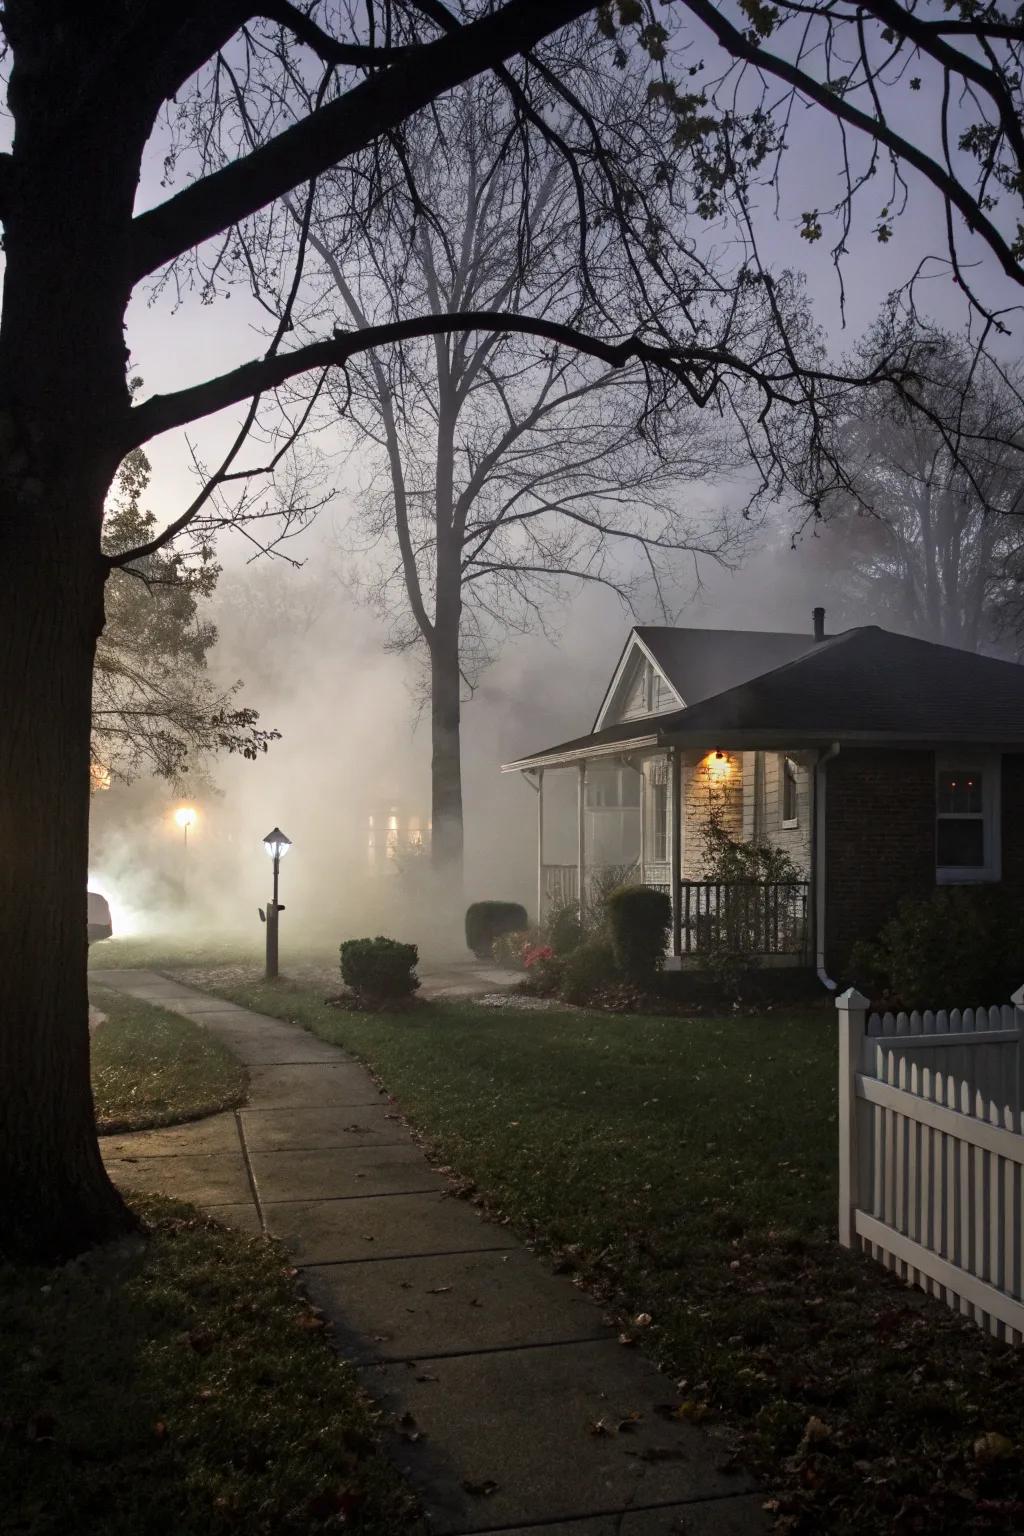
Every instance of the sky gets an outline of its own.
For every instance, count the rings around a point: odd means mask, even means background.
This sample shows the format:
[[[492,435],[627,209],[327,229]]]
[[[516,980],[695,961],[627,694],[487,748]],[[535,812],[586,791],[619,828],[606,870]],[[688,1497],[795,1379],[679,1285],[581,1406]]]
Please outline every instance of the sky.
[[[330,462],[334,502],[287,551],[303,568],[264,559],[251,564],[252,545],[230,533],[217,546],[226,573],[214,609],[223,635],[214,664],[225,680],[246,679],[246,697],[284,737],[256,764],[228,761],[215,767],[216,791],[204,791],[190,855],[217,922],[251,924],[267,880],[258,840],[276,822],[296,840],[285,874],[303,920],[356,921],[366,910],[365,828],[373,807],[392,800],[425,819],[429,812],[429,746],[415,666],[386,651],[387,630],[345,590],[335,531],[351,511],[362,464],[358,450],[350,463]],[[557,641],[538,635],[507,637],[463,716],[468,896],[529,899],[535,881],[534,794],[517,776],[500,776],[499,763],[588,729],[623,644],[631,619],[612,595],[587,589],[553,617]],[[795,233],[804,210],[831,205],[837,195],[835,143],[815,112],[795,122],[777,213],[765,189],[752,209],[763,254],[773,265],[801,270],[830,347],[841,352],[872,322],[884,297],[927,253],[944,248],[943,212],[937,198],[912,183],[913,208],[884,247],[871,234],[881,198],[864,196],[844,264],[845,323],[827,238],[811,246]],[[261,353],[263,311],[237,287],[230,297],[205,306],[192,294],[177,306],[140,288],[129,310],[127,332],[133,371],[144,379],[142,396],[185,386]],[[702,587],[683,608],[681,622],[718,627],[807,629],[820,589],[823,544],[792,543],[793,529],[782,515],[769,519],[745,564],[734,575],[705,566]],[[146,785],[96,811],[98,854],[107,876],[141,912],[161,904],[164,874],[181,874],[177,838],[168,817],[175,798],[162,786]],[[172,519],[195,492],[189,443],[209,462],[229,441],[241,413],[232,411],[147,445],[154,473],[148,502],[161,521]],[[925,288],[929,317],[948,326],[963,323],[965,303],[947,274]],[[139,192],[140,209],[160,201],[164,141],[159,131],[150,147]],[[990,301],[1001,292],[992,261],[982,261],[975,273]],[[696,488],[698,498],[740,503],[738,487]]]

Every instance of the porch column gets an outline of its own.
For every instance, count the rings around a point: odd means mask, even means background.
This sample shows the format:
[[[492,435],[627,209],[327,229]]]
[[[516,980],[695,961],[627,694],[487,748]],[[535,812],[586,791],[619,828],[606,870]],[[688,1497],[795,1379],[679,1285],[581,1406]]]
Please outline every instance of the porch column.
[[[670,798],[670,892],[672,907],[672,922],[671,951],[674,957],[682,954],[681,926],[681,862],[683,827],[682,804],[682,756],[680,747],[671,747],[669,752]]]
[[[537,808],[537,856],[538,860],[537,889],[537,925],[543,924],[545,886],[544,863],[544,769],[540,768],[537,775],[537,789],[538,793]]]
[[[585,803],[586,777],[586,763],[582,760],[578,765],[578,892],[580,914],[584,910],[586,898]]]

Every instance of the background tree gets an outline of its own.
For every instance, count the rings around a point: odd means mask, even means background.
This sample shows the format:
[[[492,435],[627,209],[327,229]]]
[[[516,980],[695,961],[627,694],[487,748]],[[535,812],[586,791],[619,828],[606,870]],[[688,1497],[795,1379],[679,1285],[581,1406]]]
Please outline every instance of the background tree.
[[[666,412],[641,368],[610,371],[543,340],[482,330],[430,337],[356,358],[331,392],[344,421],[373,467],[344,546],[369,553],[373,566],[367,592],[389,622],[393,646],[418,651],[426,660],[432,751],[432,862],[457,904],[461,898],[463,829],[460,729],[463,695],[474,688],[501,634],[543,625],[545,610],[562,602],[572,583],[594,582],[614,590],[630,609],[645,586],[667,620],[680,555],[726,563],[740,551],[747,525],[716,512],[697,513],[687,505],[688,482],[723,478],[738,460],[727,430],[689,405]],[[576,323],[589,306],[578,269],[573,188],[562,158],[542,145],[525,180],[513,112],[500,82],[470,82],[437,105],[405,161],[423,211],[411,224],[384,199],[365,239],[349,250],[332,243],[345,190],[332,175],[322,179],[309,225],[309,244],[316,257],[304,325],[320,330],[334,317],[359,329],[398,321],[408,310],[437,316],[511,308]]]
[[[849,165],[850,143],[889,160],[896,180],[909,165],[945,206],[953,267],[962,268],[954,241],[967,237],[993,256],[1010,283],[1023,283],[1020,20],[996,6],[923,7],[879,0],[846,14],[826,0],[729,10],[710,1],[466,0],[453,10],[438,0],[385,0],[301,7],[288,0],[94,0],[57,10],[26,0],[5,0],[2,17],[12,149],[0,159],[5,266],[0,338],[0,552],[5,576],[0,681],[0,1254],[51,1261],[130,1228],[131,1219],[101,1166],[89,1087],[85,935],[91,682],[107,574],[171,540],[234,473],[265,397],[302,372],[324,373],[376,348],[421,337],[484,329],[536,336],[616,368],[634,362],[661,373],[674,397],[736,412],[768,470],[777,466],[773,435],[780,420],[807,419],[811,451],[820,454],[819,401],[835,377],[778,312],[774,279],[749,245],[732,246],[724,272],[698,236],[703,218],[730,218],[749,231],[751,189],[785,176],[788,126],[798,104],[802,133],[829,123],[841,130],[836,162],[853,177],[837,218],[880,184]],[[517,105],[517,130],[559,148],[575,173],[581,258],[596,305],[593,330],[514,312],[403,315],[399,323],[336,333],[292,349],[289,299],[263,355],[218,376],[133,404],[127,376],[124,325],[134,288],[187,257],[209,277],[235,249],[235,231],[258,212],[374,146],[409,144],[433,105],[465,81],[493,70]],[[105,556],[100,545],[104,502],[124,455],[166,431],[248,401],[236,439],[199,499],[137,551]],[[610,54],[644,50],[652,66],[650,108],[631,123],[593,115],[581,74],[560,75],[560,46],[584,17]],[[258,105],[263,63],[282,69],[297,55],[320,79],[311,114],[254,145],[235,119],[213,132],[227,66],[240,60],[246,100]],[[182,136],[164,144],[169,172],[185,158],[188,182],[155,207],[135,211],[144,155],[165,110]],[[667,248],[644,196],[646,186],[666,187],[697,221],[691,235]],[[605,299],[588,253],[612,225],[633,280]],[[928,79],[908,139],[894,129],[893,106],[915,88],[917,56]],[[907,380],[913,360],[897,355],[860,383]],[[712,39],[734,63],[701,84],[701,60]],[[890,203],[867,214],[886,230]],[[538,91],[558,100],[555,109],[533,107]],[[1001,322],[973,295],[988,327]],[[804,221],[810,239],[823,219]]]
[[[92,765],[109,782],[112,777],[128,780],[146,770],[179,785],[187,774],[216,752],[237,753],[253,761],[279,733],[257,729],[258,711],[234,706],[241,682],[224,689],[207,672],[210,653],[217,640],[217,626],[201,616],[201,607],[212,596],[220,573],[208,545],[202,545],[198,561],[187,562],[181,553],[157,552],[112,570],[105,588],[105,627],[97,643],[92,691]],[[136,449],[122,463],[103,525],[104,550],[110,555],[137,548],[151,536],[157,519],[140,505],[151,478],[151,465],[141,449]]]
[[[928,379],[921,384],[920,399],[930,414],[914,409],[890,387],[851,399],[849,412],[837,424],[837,455],[844,463],[849,485],[826,500],[823,510],[831,525],[822,545],[833,572],[841,570],[842,604],[855,621],[895,622],[925,639],[973,650],[1016,639],[1024,607],[1024,477],[1014,444],[1024,443],[1024,407],[1020,394],[1021,366],[1006,369],[975,355],[973,345],[954,333],[938,330],[923,333],[919,347],[928,349]],[[865,365],[889,344],[884,320],[867,336],[859,354]]]

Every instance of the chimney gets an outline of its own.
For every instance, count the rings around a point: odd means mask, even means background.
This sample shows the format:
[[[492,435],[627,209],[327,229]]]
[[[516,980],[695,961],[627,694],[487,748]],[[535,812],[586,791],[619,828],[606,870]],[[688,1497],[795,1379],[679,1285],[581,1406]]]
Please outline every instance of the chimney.
[[[813,635],[815,642],[822,642],[825,638],[825,609],[821,606],[813,608]]]

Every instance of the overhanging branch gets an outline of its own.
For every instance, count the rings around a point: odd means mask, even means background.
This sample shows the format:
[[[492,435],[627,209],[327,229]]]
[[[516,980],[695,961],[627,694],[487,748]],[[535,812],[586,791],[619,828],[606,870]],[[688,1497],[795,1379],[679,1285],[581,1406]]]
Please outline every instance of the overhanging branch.
[[[513,0],[451,36],[424,44],[274,138],[263,147],[209,175],[132,221],[133,279],[138,280],[355,153],[452,88],[514,56],[528,51],[545,37],[594,9],[595,0]]]

